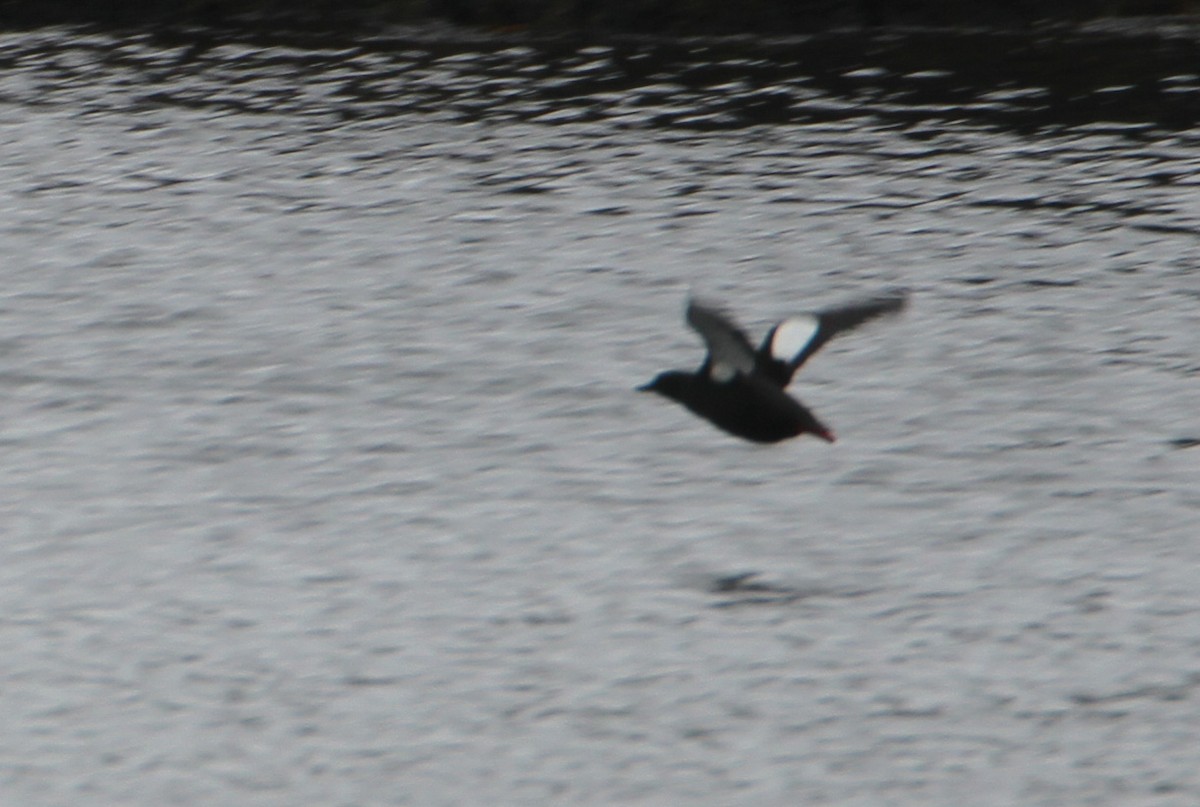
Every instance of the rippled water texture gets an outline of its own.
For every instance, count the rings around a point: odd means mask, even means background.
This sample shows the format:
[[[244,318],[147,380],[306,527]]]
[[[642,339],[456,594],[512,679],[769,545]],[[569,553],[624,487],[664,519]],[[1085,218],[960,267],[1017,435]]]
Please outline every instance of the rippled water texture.
[[[347,43],[224,41],[212,34],[129,37],[53,29],[0,38],[0,443],[0,638],[0,786],[12,804],[458,805],[462,804],[1193,805],[1200,803],[1199,391],[1200,133],[1195,38],[842,36],[781,43],[631,43],[610,47],[412,40]],[[661,369],[697,364],[701,349],[680,316],[689,290],[725,301],[757,335],[777,317],[895,286],[914,292],[908,316],[835,341],[803,371],[794,391],[841,435],[835,446],[807,439],[767,448],[741,443],[634,387]]]

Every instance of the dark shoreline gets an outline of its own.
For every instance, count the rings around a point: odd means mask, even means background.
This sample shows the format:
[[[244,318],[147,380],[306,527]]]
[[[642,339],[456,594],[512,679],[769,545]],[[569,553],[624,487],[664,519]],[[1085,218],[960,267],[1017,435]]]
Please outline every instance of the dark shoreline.
[[[259,29],[265,26],[344,33],[375,32],[386,26],[433,23],[504,32],[555,35],[651,34],[656,35],[794,35],[842,29],[889,26],[1023,28],[1050,23],[1075,24],[1150,16],[1200,25],[1196,4],[1187,0],[1111,0],[1098,9],[1095,0],[805,0],[748,0],[735,4],[725,0],[628,0],[618,3],[599,0],[292,0],[39,0],[0,0],[0,29],[63,24],[91,24],[126,27],[201,26],[231,29]]]

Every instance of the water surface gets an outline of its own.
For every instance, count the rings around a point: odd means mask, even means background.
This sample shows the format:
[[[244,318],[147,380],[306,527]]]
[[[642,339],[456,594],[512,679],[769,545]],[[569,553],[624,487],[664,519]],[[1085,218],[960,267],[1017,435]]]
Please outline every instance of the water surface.
[[[21,804],[633,804],[1194,805],[1199,797],[1197,540],[1200,204],[1195,70],[1147,56],[1129,86],[1033,72],[992,82],[920,56],[924,42],[884,37],[841,65],[823,38],[757,51],[749,42],[553,46],[524,43],[246,41],[53,30],[5,35],[0,80],[0,272],[2,599],[3,671],[0,775]],[[757,336],[779,317],[898,285],[914,293],[909,314],[829,345],[793,389],[840,434],[834,446],[807,439],[767,448],[741,443],[634,387],[662,369],[699,363],[700,345],[681,320],[690,290],[725,301]],[[1176,35],[1146,53],[1188,52],[1195,44]]]

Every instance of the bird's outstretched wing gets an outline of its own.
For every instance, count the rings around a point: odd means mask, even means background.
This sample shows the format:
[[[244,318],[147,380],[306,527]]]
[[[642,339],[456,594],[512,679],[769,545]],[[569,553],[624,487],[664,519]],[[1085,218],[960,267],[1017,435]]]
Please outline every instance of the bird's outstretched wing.
[[[907,294],[901,290],[888,294],[787,319],[775,325],[766,336],[755,357],[755,369],[760,375],[785,388],[801,366],[833,337],[876,318],[900,312],[907,304]]]
[[[708,352],[700,371],[719,383],[729,382],[739,373],[750,375],[756,369],[756,357],[753,347],[741,329],[735,325],[729,316],[719,309],[691,298],[686,311],[686,321],[704,340]]]

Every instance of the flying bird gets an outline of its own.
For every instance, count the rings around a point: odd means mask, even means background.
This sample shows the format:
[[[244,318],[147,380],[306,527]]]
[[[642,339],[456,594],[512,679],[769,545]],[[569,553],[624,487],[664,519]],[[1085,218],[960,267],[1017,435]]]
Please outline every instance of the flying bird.
[[[835,434],[808,409],[785,391],[798,369],[833,337],[881,316],[899,313],[907,303],[907,294],[899,291],[786,319],[773,326],[756,351],[744,333],[722,309],[691,299],[686,309],[686,321],[702,337],[708,351],[703,363],[696,372],[664,371],[638,390],[654,392],[675,401],[730,434],[758,443],[773,443],[808,433],[832,443]]]

